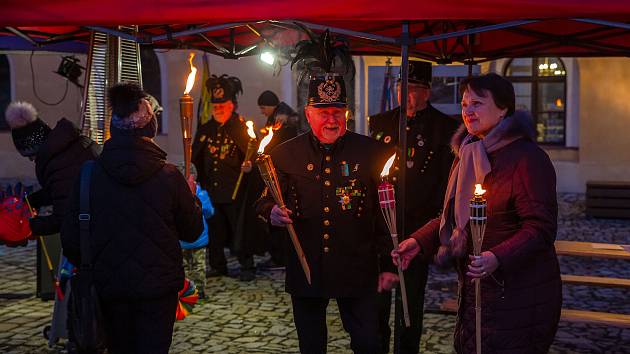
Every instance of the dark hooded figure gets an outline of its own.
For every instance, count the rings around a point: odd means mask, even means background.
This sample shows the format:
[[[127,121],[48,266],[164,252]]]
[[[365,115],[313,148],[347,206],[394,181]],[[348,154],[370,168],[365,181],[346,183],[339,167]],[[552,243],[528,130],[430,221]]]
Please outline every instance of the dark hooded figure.
[[[81,135],[79,129],[71,122],[65,118],[59,120],[53,130],[39,116],[34,106],[27,102],[13,102],[8,107],[5,114],[6,120],[11,129],[12,138],[15,146],[20,154],[35,162],[35,168],[38,181],[42,188],[28,196],[28,200],[33,208],[38,209],[43,206],[53,205],[52,215],[32,217],[29,222],[31,229],[35,235],[51,235],[60,231],[62,221],[67,209],[67,199],[83,162],[95,159],[100,152],[100,147],[93,141],[87,137]]]
[[[167,353],[170,346],[179,290],[184,286],[184,273],[180,240],[191,242],[196,240],[203,230],[201,207],[198,199],[194,195],[195,185],[193,180],[187,181],[175,166],[166,162],[166,153],[152,140],[157,131],[157,122],[149,96],[135,83],[120,83],[109,89],[108,98],[112,111],[111,138],[105,143],[103,152],[97,160],[91,177],[90,204],[90,243],[96,288],[100,298],[104,317],[108,351],[112,353]],[[73,264],[80,264],[80,242],[78,218],[79,193],[77,184],[70,202],[70,208],[63,225],[62,238],[64,253]]]

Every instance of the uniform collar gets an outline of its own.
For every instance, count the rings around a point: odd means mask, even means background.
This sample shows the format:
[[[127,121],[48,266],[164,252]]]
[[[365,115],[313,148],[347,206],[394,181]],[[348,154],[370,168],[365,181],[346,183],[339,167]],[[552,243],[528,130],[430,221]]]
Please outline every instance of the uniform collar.
[[[313,134],[312,130],[308,132],[310,138],[309,140],[313,149],[317,151],[321,151],[323,153],[333,154],[336,151],[342,149],[345,142],[346,138],[350,133],[347,129],[345,134],[337,139],[333,144],[327,145],[321,143],[317,137]]]

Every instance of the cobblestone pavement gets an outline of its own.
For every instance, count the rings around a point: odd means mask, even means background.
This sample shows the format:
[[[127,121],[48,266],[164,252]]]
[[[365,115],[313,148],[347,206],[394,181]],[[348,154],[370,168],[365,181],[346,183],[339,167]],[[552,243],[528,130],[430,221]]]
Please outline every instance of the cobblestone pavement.
[[[195,308],[193,314],[176,324],[171,353],[296,353],[298,348],[296,333],[292,321],[289,297],[283,290],[283,272],[261,272],[254,282],[244,283],[232,277],[213,279],[208,283],[208,300]],[[50,323],[53,301],[45,302],[35,298],[35,242],[26,247],[11,249],[0,245],[0,353],[58,353],[61,347],[49,348],[42,334],[43,328]],[[583,196],[561,195],[558,239],[593,241],[630,244],[630,221],[585,219]],[[452,334],[455,316],[435,311],[442,300],[454,296],[456,287],[455,276],[451,271],[433,268],[429,279],[422,350],[427,353],[452,353]],[[561,322],[551,353],[630,353],[630,329]],[[630,297],[622,289],[601,289],[578,286],[564,286],[564,307],[630,314]],[[630,278],[630,268],[626,262],[595,260],[572,257],[561,257],[561,268],[564,273],[612,276]],[[348,335],[343,331],[335,304],[331,302],[328,319],[329,329],[329,353],[350,353]],[[237,274],[237,262],[232,261],[229,268],[232,275]]]

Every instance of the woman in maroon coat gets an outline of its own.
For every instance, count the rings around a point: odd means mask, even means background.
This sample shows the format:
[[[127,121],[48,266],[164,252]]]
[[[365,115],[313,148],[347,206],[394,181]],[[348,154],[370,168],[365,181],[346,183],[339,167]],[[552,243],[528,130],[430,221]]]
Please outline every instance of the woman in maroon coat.
[[[459,313],[454,337],[456,352],[461,353],[475,353],[475,292],[473,278],[481,278],[482,336],[482,353],[546,353],[553,341],[560,316],[562,296],[559,267],[554,247],[557,228],[557,209],[555,171],[547,155],[535,142],[535,132],[532,119],[526,112],[515,111],[515,96],[512,84],[495,73],[469,79],[462,83],[462,114],[465,125],[453,138],[452,144],[457,157],[452,168],[442,216],[429,222],[401,244],[399,250],[392,252],[395,262],[399,256],[404,268],[416,254],[442,265],[455,264],[459,277]],[[487,226],[480,257],[470,256],[473,250],[468,221],[470,216],[469,203],[476,183],[481,183],[487,191]]]

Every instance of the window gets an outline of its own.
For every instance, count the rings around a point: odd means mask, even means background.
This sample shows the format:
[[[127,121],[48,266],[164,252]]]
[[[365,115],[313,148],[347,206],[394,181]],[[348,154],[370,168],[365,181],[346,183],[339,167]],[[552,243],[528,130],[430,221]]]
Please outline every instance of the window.
[[[11,100],[11,90],[10,71],[9,62],[7,56],[0,54],[0,131],[8,131],[9,129],[5,119],[5,111]]]
[[[555,145],[565,145],[566,141],[566,67],[560,58],[550,57],[542,58],[516,58],[508,62],[504,74],[514,85],[516,98],[516,108],[529,110],[535,120],[537,132],[537,141],[544,144]]]
[[[142,75],[142,84],[144,91],[156,98],[161,105],[163,105],[161,93],[161,75],[159,61],[153,49],[145,46],[140,46],[140,52]],[[163,112],[157,116],[158,126],[158,134],[164,134],[163,125]]]

